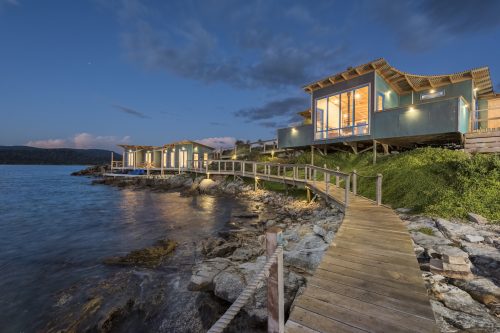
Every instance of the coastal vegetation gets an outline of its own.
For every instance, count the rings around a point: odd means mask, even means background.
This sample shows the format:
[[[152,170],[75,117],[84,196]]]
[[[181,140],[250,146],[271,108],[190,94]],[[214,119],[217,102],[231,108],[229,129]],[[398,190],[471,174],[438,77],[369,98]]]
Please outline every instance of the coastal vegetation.
[[[373,155],[371,151],[357,155],[339,152],[326,155],[314,154],[314,164],[334,169],[338,166],[341,171],[348,172],[355,170],[358,174],[358,193],[369,198],[375,199],[375,181],[362,176],[373,176],[379,173],[383,175],[383,202],[395,208],[402,207],[411,208],[413,213],[450,218],[465,218],[469,212],[479,214],[494,222],[499,223],[500,219],[500,201],[498,197],[500,190],[500,156],[483,154],[471,155],[461,151],[426,147],[395,154],[377,156],[377,163],[373,165]],[[310,163],[311,153],[304,153],[287,161],[299,164]]]
[[[23,164],[46,165],[100,165],[109,163],[111,152],[112,151],[100,149],[76,149],[66,148],[48,149],[25,146],[0,146],[0,164]],[[118,160],[122,159],[121,155],[115,153],[115,159]]]

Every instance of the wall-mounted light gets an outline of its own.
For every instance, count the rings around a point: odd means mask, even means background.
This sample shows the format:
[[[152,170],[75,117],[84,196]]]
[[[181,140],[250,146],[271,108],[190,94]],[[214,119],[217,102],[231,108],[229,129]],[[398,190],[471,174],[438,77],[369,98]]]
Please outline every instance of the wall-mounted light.
[[[389,90],[385,92],[386,97],[389,97],[391,93],[391,91]]]
[[[297,130],[294,126],[291,130],[291,134],[294,135],[298,134],[297,133]]]

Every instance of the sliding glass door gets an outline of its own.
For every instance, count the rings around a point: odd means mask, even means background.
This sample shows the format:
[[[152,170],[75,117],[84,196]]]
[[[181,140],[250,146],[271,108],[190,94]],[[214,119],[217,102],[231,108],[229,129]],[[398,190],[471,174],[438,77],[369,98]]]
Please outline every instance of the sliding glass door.
[[[369,85],[363,86],[315,100],[315,139],[320,140],[357,135],[365,135],[369,133],[369,106],[370,96]]]

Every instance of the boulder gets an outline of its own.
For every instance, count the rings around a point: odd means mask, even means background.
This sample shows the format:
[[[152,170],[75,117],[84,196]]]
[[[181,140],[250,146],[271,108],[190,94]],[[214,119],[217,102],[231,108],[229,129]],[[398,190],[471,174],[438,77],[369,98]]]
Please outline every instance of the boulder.
[[[440,282],[431,284],[431,291],[434,297],[439,300],[443,302],[447,308],[458,311],[464,312],[469,314],[481,316],[488,310],[484,306],[477,302],[466,292],[452,285]]]
[[[494,308],[500,304],[500,288],[487,278],[477,278],[469,281],[457,280],[451,280],[451,283],[456,286],[465,291],[477,301]],[[500,314],[500,308],[495,310]]]
[[[486,271],[489,275],[494,276],[500,276],[500,251],[496,248],[485,244],[479,243],[462,242],[462,247],[464,251],[468,253],[474,265]]]
[[[431,258],[429,264],[430,271],[435,274],[437,274],[451,278],[458,279],[472,279],[473,275],[470,270],[470,265],[451,264],[445,263],[440,259]]]
[[[239,244],[234,242],[226,242],[212,249],[208,255],[208,257],[220,257],[227,256],[234,252],[239,246]]]
[[[464,238],[467,241],[473,243],[482,242],[484,241],[484,237],[476,235],[465,235]]]
[[[199,184],[198,189],[199,187],[200,192],[204,193],[209,192],[210,192],[216,188],[217,187],[217,183],[211,179],[203,179]]]
[[[427,249],[432,247],[436,245],[448,245],[452,243],[451,241],[446,238],[442,236],[433,236],[414,231],[410,233],[410,234],[414,242],[419,245]]]
[[[450,328],[454,327],[467,332],[477,332],[490,333],[498,332],[499,326],[500,328],[498,321],[494,318],[486,313],[481,316],[472,315],[460,311],[456,311],[448,308],[438,301],[430,300],[438,324],[441,332],[455,332]]]
[[[284,251],[284,260],[285,264],[310,273],[314,272],[314,271],[319,264],[324,252],[329,247],[322,238],[314,234],[308,234],[300,242],[291,246],[289,251]]]
[[[193,270],[188,289],[194,291],[204,291],[213,290],[213,280],[220,272],[228,267],[232,264],[230,260],[223,258],[213,258],[205,261],[193,267]]]
[[[323,238],[324,239],[327,233],[326,230],[321,227],[317,225],[314,225],[313,228],[313,232],[317,235]]]
[[[482,216],[478,214],[472,213],[468,213],[467,216],[468,220],[475,223],[480,224],[488,224],[488,220]]]
[[[243,290],[245,288],[246,282],[242,274],[235,267],[230,267],[216,275],[213,281],[214,287],[214,293],[216,296],[225,300],[228,302],[233,303]]]
[[[473,276],[470,270],[470,262],[467,253],[456,247],[444,245],[446,246],[436,246],[428,250],[428,253],[431,258],[430,261],[430,271],[436,274],[439,274],[447,277],[459,279],[472,279]]]
[[[473,235],[477,233],[475,228],[472,226],[467,224],[450,222],[450,221],[440,218],[436,219],[436,225],[441,232],[447,237],[452,240],[458,242],[464,235],[469,234]]]
[[[237,248],[233,253],[231,257],[232,260],[241,261],[245,261],[250,259],[256,255],[260,249],[260,248],[254,249],[256,248],[240,247],[242,248]]]

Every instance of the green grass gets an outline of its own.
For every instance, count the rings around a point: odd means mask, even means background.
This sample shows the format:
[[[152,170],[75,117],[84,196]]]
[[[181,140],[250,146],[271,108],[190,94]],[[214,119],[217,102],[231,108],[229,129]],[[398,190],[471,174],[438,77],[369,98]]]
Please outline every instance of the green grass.
[[[434,236],[434,232],[432,228],[428,227],[422,227],[413,231],[416,231],[427,235]]]
[[[437,148],[421,148],[410,151],[384,156],[379,154],[377,158],[377,164],[373,165],[372,160],[373,156],[371,152],[355,155],[341,152],[323,156],[315,154],[315,165],[320,166],[326,164],[328,168],[340,167],[341,171],[350,172],[355,169],[361,175],[373,176],[379,173],[383,174],[383,202],[395,208],[400,207],[410,208],[416,213],[420,213],[432,216],[465,218],[468,212],[474,212],[499,223],[500,219],[500,156],[483,154],[469,155],[463,152]],[[358,177],[358,193],[370,198],[375,199],[375,179]],[[300,163],[310,163],[310,153],[305,153],[287,162]]]

